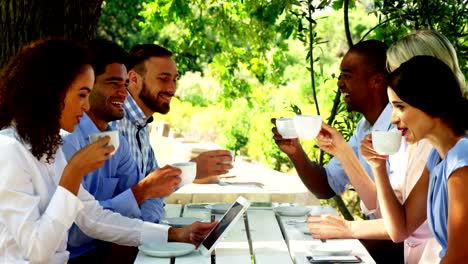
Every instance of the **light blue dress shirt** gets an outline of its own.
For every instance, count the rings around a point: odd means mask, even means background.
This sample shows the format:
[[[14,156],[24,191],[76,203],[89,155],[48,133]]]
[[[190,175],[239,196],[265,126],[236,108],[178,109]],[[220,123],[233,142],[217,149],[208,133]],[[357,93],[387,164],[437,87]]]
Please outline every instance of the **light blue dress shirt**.
[[[395,126],[391,124],[391,120],[392,108],[390,104],[388,104],[375,122],[373,126],[363,117],[358,123],[355,132],[348,142],[354,152],[369,175],[374,179],[371,169],[367,162],[362,156],[360,150],[360,145],[365,136],[375,130],[383,131],[387,131],[395,129]],[[345,191],[350,182],[340,162],[336,158],[332,158],[325,166],[329,185],[333,189],[336,194],[340,194]],[[393,176],[392,161],[387,162],[387,171],[390,178]],[[397,166],[394,161],[393,166]]]
[[[448,180],[451,174],[458,169],[463,167],[468,166],[468,138],[463,138],[451,149],[447,153],[445,159],[441,160],[439,155],[434,148],[429,156],[426,166],[430,174],[430,180],[428,194],[427,209],[428,223],[430,228],[439,244],[443,247],[439,254],[440,259],[444,257],[446,253],[448,241],[447,225],[448,223]]]
[[[150,199],[146,201],[139,207],[131,189],[131,187],[140,181],[144,176],[140,171],[130,152],[129,144],[123,135],[119,135],[119,147],[109,160],[106,161],[102,167],[84,176],[82,183],[83,187],[89,191],[100,203],[103,207],[119,213],[125,216],[133,218],[139,218],[146,221],[158,223],[162,217],[164,212],[164,202],[160,199]],[[64,140],[63,151],[68,160],[79,150],[90,143],[88,135],[100,132],[91,119],[85,114],[81,120],[80,124],[76,126],[73,133],[61,132]],[[78,256],[94,248],[96,244],[94,240],[86,235],[74,224],[69,233],[68,243],[70,252],[72,257]]]

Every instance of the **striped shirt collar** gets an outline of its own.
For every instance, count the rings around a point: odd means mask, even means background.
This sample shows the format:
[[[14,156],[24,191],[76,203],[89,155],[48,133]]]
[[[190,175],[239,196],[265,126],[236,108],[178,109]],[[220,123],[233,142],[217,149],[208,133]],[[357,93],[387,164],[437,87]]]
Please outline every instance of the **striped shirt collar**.
[[[125,103],[126,116],[129,121],[137,127],[140,128],[144,127],[149,123],[153,122],[153,117],[151,116],[148,120],[141,109],[137,104],[131,95],[129,95],[126,100]]]

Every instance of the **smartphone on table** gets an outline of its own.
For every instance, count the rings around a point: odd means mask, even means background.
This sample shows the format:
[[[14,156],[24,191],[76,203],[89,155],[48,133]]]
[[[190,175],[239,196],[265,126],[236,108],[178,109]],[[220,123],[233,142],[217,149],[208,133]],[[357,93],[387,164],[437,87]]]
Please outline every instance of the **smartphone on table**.
[[[320,264],[339,263],[361,263],[362,261],[360,257],[353,255],[349,256],[307,256],[309,263],[316,264]]]

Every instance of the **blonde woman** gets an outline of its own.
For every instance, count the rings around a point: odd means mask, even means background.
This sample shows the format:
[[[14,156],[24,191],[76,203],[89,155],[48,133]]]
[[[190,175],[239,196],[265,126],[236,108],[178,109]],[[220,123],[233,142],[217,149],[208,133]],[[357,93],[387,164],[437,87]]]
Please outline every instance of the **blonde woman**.
[[[403,62],[407,61],[413,57],[419,55],[424,55],[436,57],[448,65],[455,75],[458,81],[465,98],[468,98],[468,89],[465,78],[460,68],[456,52],[453,46],[447,38],[439,32],[432,30],[418,30],[402,38],[387,50],[387,66],[390,71],[392,71],[399,67]]]

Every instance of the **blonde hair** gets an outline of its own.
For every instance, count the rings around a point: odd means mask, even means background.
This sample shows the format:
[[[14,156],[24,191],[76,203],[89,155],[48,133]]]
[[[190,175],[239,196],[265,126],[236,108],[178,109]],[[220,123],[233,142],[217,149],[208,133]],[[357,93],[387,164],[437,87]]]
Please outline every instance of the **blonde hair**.
[[[468,96],[468,88],[463,74],[460,69],[456,52],[453,46],[445,36],[433,30],[419,30],[411,33],[398,40],[387,50],[387,68],[390,72],[396,69],[403,63],[415,56],[422,55],[432,56],[439,59],[449,66],[454,73],[460,86],[462,93],[466,99]]]

